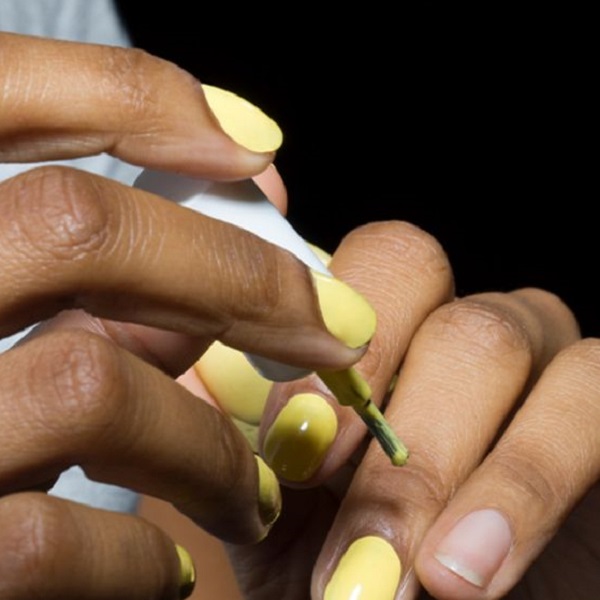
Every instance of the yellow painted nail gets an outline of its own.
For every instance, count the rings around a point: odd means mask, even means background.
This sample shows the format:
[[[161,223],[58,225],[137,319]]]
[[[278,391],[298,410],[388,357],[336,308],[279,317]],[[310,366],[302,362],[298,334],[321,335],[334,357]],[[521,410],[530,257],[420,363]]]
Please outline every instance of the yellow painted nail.
[[[308,480],[320,466],[337,433],[337,416],[332,407],[319,395],[310,393],[294,395],[280,412],[266,434],[263,451],[266,460],[278,475],[290,481],[300,482]]]
[[[196,574],[194,564],[191,556],[188,551],[179,545],[176,545],[176,549],[180,563],[180,597],[182,600],[189,597],[192,593],[194,589],[196,578]]]
[[[322,316],[327,329],[337,338],[352,348],[360,348],[369,342],[375,332],[376,324],[376,313],[366,300],[349,286],[340,280],[316,271],[311,271],[315,285]]]
[[[226,412],[233,417],[248,424],[258,425],[262,416],[267,398],[272,386],[272,382],[259,375],[242,352],[228,347],[218,341],[213,343],[194,366],[196,371],[209,392]]]
[[[259,490],[258,488],[259,513],[261,520],[266,527],[270,529],[277,519],[281,511],[281,495],[279,483],[275,474],[259,456],[255,455],[258,468]]]
[[[283,139],[283,135],[277,123],[256,106],[232,92],[210,85],[202,85],[208,103],[223,129],[234,141],[252,151],[257,152],[273,152],[281,146]]]
[[[401,576],[401,563],[395,551],[389,542],[377,536],[366,536],[353,542],[342,557],[336,569],[325,590],[324,600],[394,600]]]

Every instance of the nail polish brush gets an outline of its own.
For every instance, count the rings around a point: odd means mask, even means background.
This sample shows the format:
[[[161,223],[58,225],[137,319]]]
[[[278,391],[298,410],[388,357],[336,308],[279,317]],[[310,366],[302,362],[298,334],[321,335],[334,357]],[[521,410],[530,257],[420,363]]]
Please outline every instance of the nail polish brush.
[[[254,234],[265,240],[291,252],[313,270],[328,276],[332,276],[324,264],[251,179],[235,182],[215,182],[162,172],[146,170],[136,179],[135,187],[154,193],[213,218],[230,223]],[[407,462],[408,450],[392,429],[371,398],[371,388],[354,367],[337,371],[318,370],[317,374],[342,405],[352,407],[365,423],[394,466],[401,466]],[[248,358],[264,376],[274,381],[285,381],[299,378],[306,375],[309,371],[253,355]]]

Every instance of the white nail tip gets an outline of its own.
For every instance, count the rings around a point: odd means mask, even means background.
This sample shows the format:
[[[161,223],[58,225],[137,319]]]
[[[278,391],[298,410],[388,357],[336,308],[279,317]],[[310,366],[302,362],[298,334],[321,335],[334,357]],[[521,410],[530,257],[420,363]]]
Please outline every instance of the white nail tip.
[[[453,558],[444,554],[436,554],[435,557],[439,563],[449,570],[469,583],[480,588],[484,587],[484,582],[482,577],[472,570],[459,563]]]

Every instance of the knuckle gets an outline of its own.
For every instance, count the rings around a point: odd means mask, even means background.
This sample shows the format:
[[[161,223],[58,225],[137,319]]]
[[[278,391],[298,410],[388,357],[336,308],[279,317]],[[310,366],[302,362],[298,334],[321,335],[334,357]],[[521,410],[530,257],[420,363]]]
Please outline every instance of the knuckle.
[[[414,456],[402,469],[397,475],[399,484],[390,486],[390,472],[383,473],[376,467],[372,468],[368,478],[370,493],[375,498],[385,498],[390,495],[390,491],[394,490],[394,497],[390,499],[390,506],[394,506],[409,518],[417,519],[423,514],[437,514],[448,502],[454,493],[455,489],[450,471],[446,472],[443,467],[434,459],[422,454],[418,457]]]
[[[346,236],[346,240],[352,240],[360,236],[362,245],[366,247],[376,261],[389,260],[391,264],[398,264],[399,256],[404,264],[408,264],[417,269],[423,277],[427,275],[444,276],[450,284],[452,280],[450,262],[444,249],[436,238],[417,226],[403,221],[384,221],[362,225]]]
[[[35,403],[38,419],[56,436],[63,440],[65,431],[69,430],[69,439],[74,440],[84,436],[87,446],[91,437],[103,436],[118,420],[124,403],[120,402],[123,383],[118,351],[114,345],[100,336],[86,332],[73,330],[48,335],[35,368],[37,391],[35,397],[44,399]]]
[[[120,106],[124,112],[131,114],[132,108],[134,113],[153,104],[152,90],[148,83],[148,75],[153,69],[153,65],[159,61],[143,50],[136,48],[107,47],[103,53],[103,70],[107,75],[108,91],[114,96],[116,92],[120,101],[113,106]]]
[[[514,444],[505,444],[503,448],[494,455],[489,464],[489,472],[493,474],[495,483],[506,490],[510,490],[511,495],[527,505],[532,512],[544,513],[549,514],[553,511],[560,510],[564,505],[564,498],[568,497],[571,484],[570,474],[560,468],[560,464],[552,463],[547,454],[537,453],[533,451],[523,452],[520,444],[516,439]]]
[[[452,486],[447,482],[447,477],[441,470],[432,463],[429,463],[426,468],[420,467],[413,468],[407,477],[410,483],[411,489],[416,494],[411,497],[419,498],[419,502],[423,502],[438,509],[446,505],[453,492]]]
[[[366,224],[354,230],[343,239],[341,248],[351,250],[345,254],[340,253],[344,275],[349,282],[357,281],[364,290],[373,290],[372,297],[381,324],[388,323],[395,328],[420,322],[428,313],[453,296],[453,273],[447,256],[441,245],[434,237],[411,223],[400,221],[384,221]],[[368,352],[373,353],[377,345],[382,344],[381,352],[392,352],[389,356],[394,356],[394,346],[398,348],[396,341],[386,334],[384,329],[378,328],[381,335],[376,337]],[[344,256],[351,256],[352,262],[348,261]],[[399,297],[406,301],[398,301]]]
[[[434,328],[435,334],[438,339],[446,340],[456,345],[457,341],[463,341],[470,350],[479,354],[483,351],[487,357],[491,355],[496,357],[505,355],[524,354],[532,360],[533,352],[532,343],[524,326],[516,316],[502,305],[473,299],[456,300],[443,306],[432,315],[429,321],[429,326]]]
[[[16,226],[13,230],[20,239],[22,249],[24,241],[29,253],[36,255],[41,254],[55,260],[72,261],[80,260],[95,252],[105,244],[109,234],[111,219],[107,205],[103,202],[92,177],[80,171],[63,167],[52,166],[34,169],[14,179],[14,202],[11,216]]]
[[[9,496],[0,501],[0,521],[2,532],[0,539],[0,592],[7,591],[9,595],[4,597],[12,598],[11,592],[19,590],[18,595],[25,586],[23,593],[36,590],[47,581],[52,580],[57,567],[58,556],[64,557],[64,552],[59,554],[59,544],[65,549],[65,536],[69,539],[69,532],[75,530],[68,524],[69,514],[60,503],[42,493],[25,493]],[[16,595],[20,598],[26,596]]]
[[[162,112],[160,99],[164,96],[164,89],[169,90],[192,84],[198,87],[196,80],[189,74],[173,63],[155,56],[139,48],[108,47],[103,54],[103,70],[107,75],[107,91],[113,99],[117,95],[118,101],[110,104],[118,109],[131,123],[131,118],[139,117],[139,125],[143,125],[146,134],[151,132],[152,128],[150,125],[155,119],[158,129]]]
[[[600,407],[600,396],[597,391],[600,381],[600,338],[585,338],[568,346],[557,354],[552,364],[552,368],[560,370],[560,385],[572,393],[576,390],[581,401],[586,398]]]

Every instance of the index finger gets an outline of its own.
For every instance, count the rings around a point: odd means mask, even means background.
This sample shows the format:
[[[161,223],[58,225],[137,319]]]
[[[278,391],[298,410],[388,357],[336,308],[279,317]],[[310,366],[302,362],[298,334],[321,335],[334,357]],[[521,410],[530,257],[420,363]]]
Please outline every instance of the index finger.
[[[148,325],[210,340],[218,338],[238,348],[303,367],[345,367],[356,361],[363,353],[362,343],[353,349],[329,330],[321,297],[333,288],[322,290],[308,268],[293,255],[227,223],[210,218],[146,192],[76,170],[46,166],[0,183],[0,198],[5,219],[0,221],[0,256],[3,266],[0,276],[0,335],[7,335],[66,308],[80,307],[97,316]],[[341,282],[332,280],[329,286],[338,286],[342,296],[362,307],[366,305],[360,297]]]
[[[169,62],[135,49],[51,40],[14,34],[0,33],[0,115],[0,161],[27,162],[81,157],[106,152],[133,164],[182,172],[220,180],[244,178],[261,173],[273,159],[273,152],[254,152],[234,142],[223,130],[208,104],[201,84],[188,73]]]

